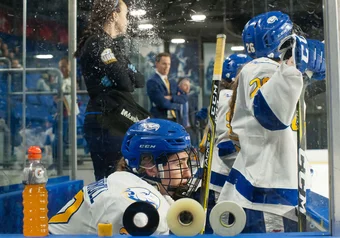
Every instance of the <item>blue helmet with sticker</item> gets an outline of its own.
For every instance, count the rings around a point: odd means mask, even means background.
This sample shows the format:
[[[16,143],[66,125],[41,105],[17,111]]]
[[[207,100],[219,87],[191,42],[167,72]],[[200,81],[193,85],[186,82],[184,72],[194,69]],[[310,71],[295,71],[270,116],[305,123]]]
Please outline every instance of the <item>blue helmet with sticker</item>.
[[[232,54],[227,58],[226,58],[223,64],[222,79],[224,79],[229,82],[230,82],[234,81],[239,69],[239,67],[251,61],[253,59],[252,58],[245,54]]]
[[[125,135],[122,145],[122,154],[127,161],[130,168],[139,168],[140,164],[140,159],[143,154],[150,155],[156,160],[161,157],[162,154],[173,154],[182,151],[187,150],[191,148],[190,136],[180,124],[168,120],[158,119],[145,119],[134,124],[129,128]]]
[[[122,144],[122,152],[129,170],[139,176],[145,179],[150,183],[155,183],[159,186],[162,186],[167,193],[175,199],[182,197],[188,197],[197,187],[200,181],[201,173],[199,160],[195,149],[192,148],[189,135],[181,125],[171,121],[160,119],[146,119],[133,124],[127,131]]]
[[[258,15],[248,21],[244,28],[242,35],[244,46],[246,50],[247,54],[253,58],[265,57],[272,58],[279,58],[280,54],[277,50],[281,40],[292,33],[293,28],[293,24],[288,15],[283,13],[279,11],[273,11]]]

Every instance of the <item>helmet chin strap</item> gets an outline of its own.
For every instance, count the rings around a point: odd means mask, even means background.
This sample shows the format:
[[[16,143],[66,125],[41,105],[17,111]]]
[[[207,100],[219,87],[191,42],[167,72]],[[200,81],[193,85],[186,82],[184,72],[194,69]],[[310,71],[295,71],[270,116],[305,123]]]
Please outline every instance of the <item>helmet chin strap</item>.
[[[164,177],[164,168],[162,164],[158,164],[159,178],[163,179]]]
[[[179,185],[181,186],[177,187],[168,186],[168,192],[174,192],[172,196],[173,199],[176,200],[178,199],[187,197],[186,195],[189,189],[189,186],[187,185]]]

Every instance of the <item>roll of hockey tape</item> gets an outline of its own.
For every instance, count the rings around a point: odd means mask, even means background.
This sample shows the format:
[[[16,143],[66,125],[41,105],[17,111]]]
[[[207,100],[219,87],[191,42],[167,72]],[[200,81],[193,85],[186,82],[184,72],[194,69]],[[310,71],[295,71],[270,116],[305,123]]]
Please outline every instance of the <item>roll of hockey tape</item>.
[[[133,203],[125,210],[123,217],[123,224],[126,230],[130,235],[135,236],[149,236],[153,234],[156,230],[159,224],[159,215],[157,210],[154,206],[149,203],[140,201]],[[145,226],[138,226],[134,221],[135,216],[140,213],[144,213],[147,217],[147,222]]]
[[[222,236],[233,236],[241,233],[245,226],[246,222],[246,216],[245,212],[242,207],[237,204],[233,202],[227,201],[216,204],[211,211],[209,218],[210,223],[213,230],[215,234]]]
[[[178,236],[195,236],[201,231],[204,226],[205,222],[205,213],[202,206],[196,201],[192,199],[186,198],[182,198],[173,203],[168,211],[167,216],[167,221],[169,228],[171,232]]]

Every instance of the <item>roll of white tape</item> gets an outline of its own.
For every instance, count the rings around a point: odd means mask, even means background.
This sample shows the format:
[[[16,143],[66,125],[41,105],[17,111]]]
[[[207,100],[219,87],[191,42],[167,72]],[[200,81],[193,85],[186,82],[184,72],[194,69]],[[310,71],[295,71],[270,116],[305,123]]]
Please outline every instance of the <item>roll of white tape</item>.
[[[169,209],[167,215],[167,221],[169,228],[171,232],[178,236],[194,236],[198,234],[203,228],[205,223],[205,213],[203,207],[196,201],[192,199],[186,198],[182,198],[173,203]]]
[[[213,207],[210,214],[209,219],[211,226],[215,234],[222,236],[233,236],[241,233],[245,226],[246,222],[246,216],[245,212],[242,207],[235,203],[230,201],[224,201],[219,203]],[[233,217],[232,221],[226,221]],[[232,213],[232,216],[228,215]]]

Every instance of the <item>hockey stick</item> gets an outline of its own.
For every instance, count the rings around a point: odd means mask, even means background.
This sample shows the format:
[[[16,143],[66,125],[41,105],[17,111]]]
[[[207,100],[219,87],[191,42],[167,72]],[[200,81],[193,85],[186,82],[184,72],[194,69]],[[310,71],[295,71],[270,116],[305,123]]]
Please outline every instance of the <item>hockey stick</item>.
[[[307,161],[306,154],[306,133],[305,114],[306,112],[304,94],[305,96],[305,91],[307,84],[305,83],[302,90],[299,100],[297,104],[297,111],[296,115],[297,117],[296,121],[298,130],[297,131],[297,135],[298,169],[298,229],[301,233],[306,231],[306,177],[307,179],[306,172],[306,165]]]
[[[224,58],[225,45],[226,39],[226,35],[220,33],[217,37],[215,57],[214,65],[213,78],[210,101],[209,112],[209,116],[210,126],[207,135],[204,157],[203,170],[203,174],[202,176],[200,200],[204,210],[206,214],[207,213],[209,193],[209,186],[211,174],[211,168],[213,153],[213,148],[215,140],[216,122],[217,113],[218,109],[219,89],[219,85],[222,75],[222,69]],[[200,234],[204,234],[205,227],[203,227]]]
[[[297,106],[297,121],[298,127],[297,133],[298,165],[298,228],[300,232],[305,232],[307,223],[306,200],[306,188],[307,170],[306,163],[308,163],[306,155],[307,146],[306,135],[306,112],[305,101],[317,95],[326,91],[326,86],[324,81],[317,81],[311,82],[310,77],[311,79],[312,73],[307,71],[306,74],[309,75],[304,77],[304,84]]]

